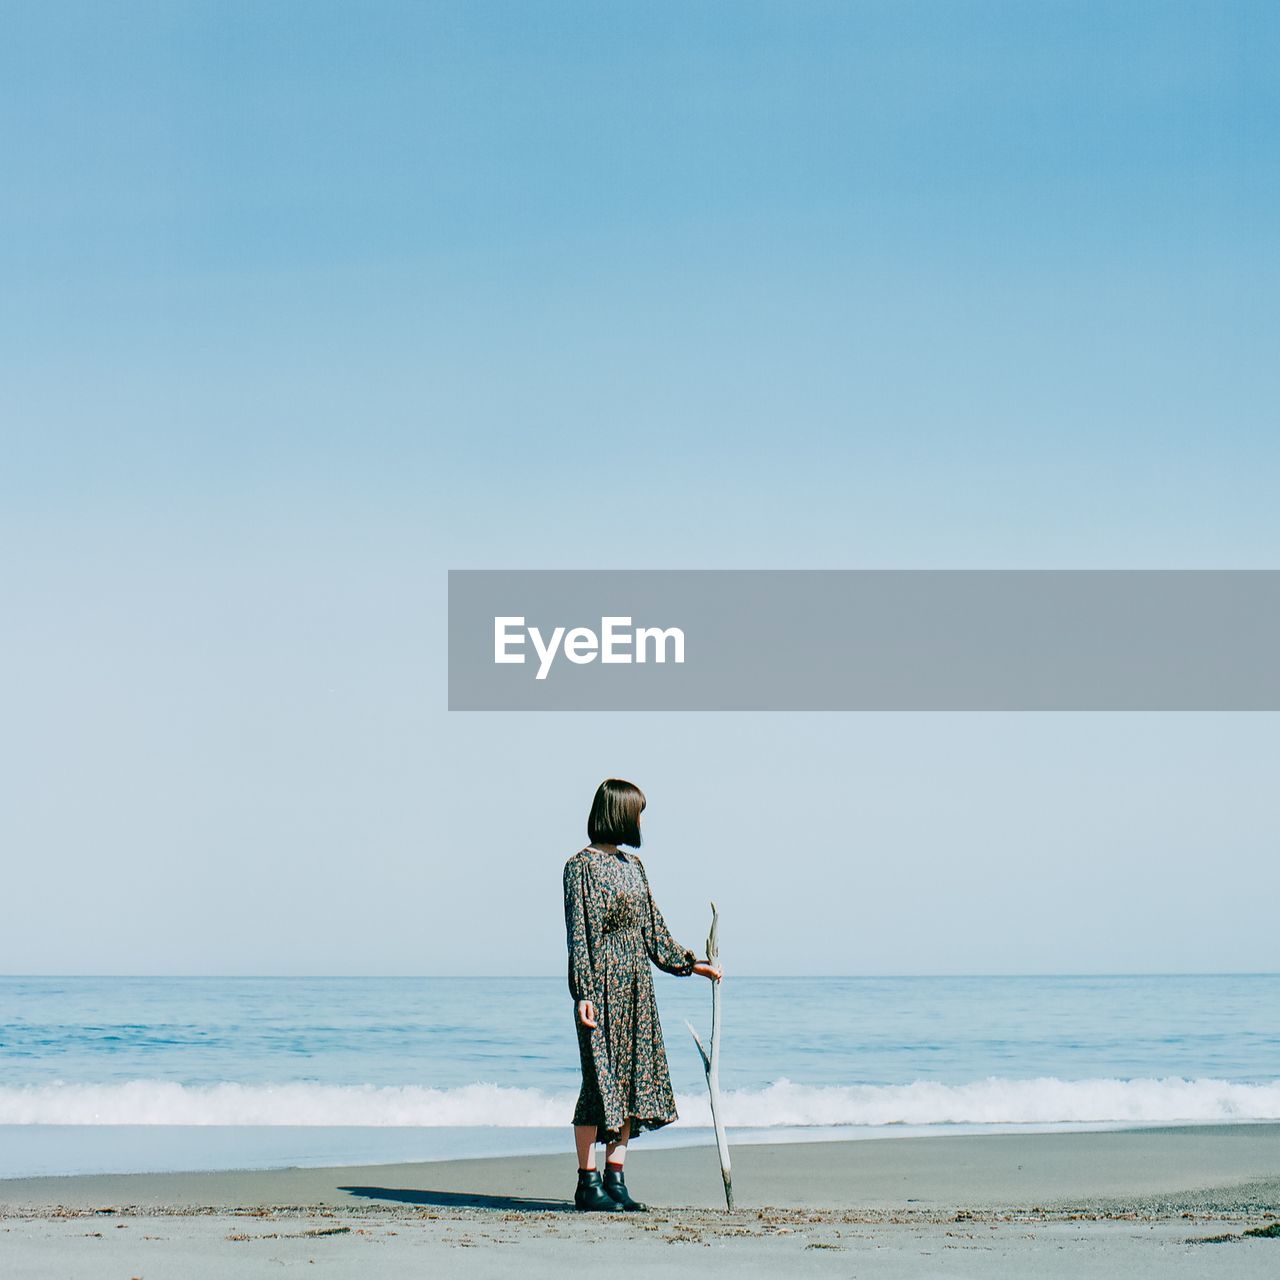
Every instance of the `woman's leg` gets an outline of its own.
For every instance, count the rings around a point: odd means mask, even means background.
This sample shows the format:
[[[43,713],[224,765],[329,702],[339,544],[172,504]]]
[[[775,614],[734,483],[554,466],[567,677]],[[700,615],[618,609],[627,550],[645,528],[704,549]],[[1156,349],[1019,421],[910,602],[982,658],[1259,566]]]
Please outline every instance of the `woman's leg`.
[[[606,1147],[606,1164],[621,1167],[625,1160],[630,1130],[630,1119],[623,1122],[618,1138],[608,1143]]]
[[[595,1152],[597,1128],[594,1124],[574,1125],[575,1144],[579,1170],[594,1170],[596,1166]]]
[[[634,1199],[626,1188],[623,1169],[630,1132],[630,1119],[622,1125],[616,1140],[607,1143],[607,1159],[603,1180],[605,1192],[625,1211],[646,1211],[648,1206]]]

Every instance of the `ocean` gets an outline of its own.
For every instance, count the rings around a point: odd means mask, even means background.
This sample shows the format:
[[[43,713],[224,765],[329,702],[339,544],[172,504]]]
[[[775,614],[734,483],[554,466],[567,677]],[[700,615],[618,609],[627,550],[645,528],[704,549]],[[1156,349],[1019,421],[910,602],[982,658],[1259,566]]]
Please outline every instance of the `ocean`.
[[[0,1176],[336,1164],[570,1150],[569,1124],[579,1080],[572,1009],[563,978],[112,978],[0,977]],[[725,978],[721,1081],[731,1142],[958,1132],[1280,1120],[1280,975],[1169,976]],[[706,1035],[710,1018],[710,984],[655,974],[680,1122],[636,1139],[636,1147],[711,1141],[704,1077],[685,1019]]]

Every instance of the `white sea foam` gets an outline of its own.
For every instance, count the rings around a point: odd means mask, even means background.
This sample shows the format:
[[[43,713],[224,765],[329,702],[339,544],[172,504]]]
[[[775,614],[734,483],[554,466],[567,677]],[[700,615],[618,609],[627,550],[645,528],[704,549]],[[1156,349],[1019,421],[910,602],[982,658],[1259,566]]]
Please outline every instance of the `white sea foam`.
[[[781,1079],[762,1089],[731,1091],[725,1094],[725,1123],[740,1128],[835,1126],[1186,1123],[1280,1120],[1280,1082],[1252,1084],[1210,1079],[1101,1079],[1066,1081],[1055,1078],[1013,1080],[994,1077],[961,1085],[920,1082],[903,1085],[808,1086]],[[569,1122],[576,1094],[480,1083],[443,1089],[420,1086],[335,1086],[312,1083],[185,1085],[166,1081],[141,1080],[114,1084],[51,1084],[0,1087],[0,1124],[334,1126],[445,1126],[560,1127]],[[682,1121],[695,1127],[711,1123],[706,1096],[700,1093],[677,1098]]]

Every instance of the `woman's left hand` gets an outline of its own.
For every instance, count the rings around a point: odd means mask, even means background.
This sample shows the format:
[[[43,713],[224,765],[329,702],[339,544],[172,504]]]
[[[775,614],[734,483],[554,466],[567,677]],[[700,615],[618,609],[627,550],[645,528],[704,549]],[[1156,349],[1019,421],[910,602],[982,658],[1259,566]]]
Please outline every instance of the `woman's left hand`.
[[[705,977],[716,982],[720,981],[723,975],[723,971],[721,967],[717,965],[713,965],[707,961],[697,961],[694,965],[692,972]]]

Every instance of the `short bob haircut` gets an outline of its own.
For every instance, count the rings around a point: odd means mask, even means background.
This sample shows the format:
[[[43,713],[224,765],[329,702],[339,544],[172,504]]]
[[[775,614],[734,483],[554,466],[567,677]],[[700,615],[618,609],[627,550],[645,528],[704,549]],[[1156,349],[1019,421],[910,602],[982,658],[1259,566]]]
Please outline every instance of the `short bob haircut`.
[[[609,778],[602,782],[595,793],[588,820],[588,835],[592,842],[641,847],[639,818],[646,805],[646,799],[643,793],[635,784],[621,779]]]

